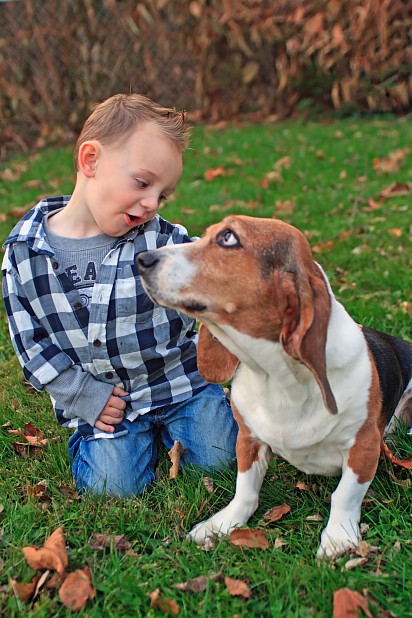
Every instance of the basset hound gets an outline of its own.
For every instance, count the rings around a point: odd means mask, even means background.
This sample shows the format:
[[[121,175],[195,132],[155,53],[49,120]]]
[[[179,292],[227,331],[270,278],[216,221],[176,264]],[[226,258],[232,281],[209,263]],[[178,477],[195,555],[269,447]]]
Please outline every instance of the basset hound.
[[[171,246],[139,254],[137,261],[145,289],[154,302],[182,311],[200,320],[198,359],[199,370],[206,380],[215,383],[232,380],[231,403],[239,428],[236,450],[238,467],[235,497],[224,509],[193,528],[189,535],[200,545],[214,535],[228,534],[232,529],[247,522],[258,506],[259,493],[272,451],[307,474],[342,475],[331,499],[330,518],[321,536],[318,557],[335,557],[359,543],[361,503],[377,469],[383,433],[399,417],[410,426],[412,422],[412,344],[370,328],[360,328],[334,296],[325,272],[313,259],[306,237],[296,228],[280,220],[228,215],[222,222],[209,227],[202,239],[193,243]]]

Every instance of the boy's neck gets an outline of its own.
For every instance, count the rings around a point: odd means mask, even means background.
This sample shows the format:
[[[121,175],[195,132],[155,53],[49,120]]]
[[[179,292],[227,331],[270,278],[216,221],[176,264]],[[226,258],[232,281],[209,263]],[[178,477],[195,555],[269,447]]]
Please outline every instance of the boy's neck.
[[[86,238],[98,235],[102,233],[91,216],[88,210],[85,206],[81,193],[76,185],[72,195],[66,206],[61,210],[48,218],[48,225],[50,229],[54,234],[68,238]]]

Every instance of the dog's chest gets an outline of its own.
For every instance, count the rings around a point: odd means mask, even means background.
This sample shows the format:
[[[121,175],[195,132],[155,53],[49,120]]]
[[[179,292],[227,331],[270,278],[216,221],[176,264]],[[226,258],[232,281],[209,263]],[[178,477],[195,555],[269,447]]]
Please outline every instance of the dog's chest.
[[[303,385],[295,380],[293,374],[287,372],[281,381],[269,377],[263,373],[252,372],[244,365],[240,367],[232,386],[232,399],[254,438],[269,445],[274,453],[278,454],[299,469],[309,474],[337,475],[341,472],[344,458],[348,450],[353,443],[358,429],[363,420],[354,418],[349,414],[345,419],[332,415],[326,411],[316,383],[311,380]]]

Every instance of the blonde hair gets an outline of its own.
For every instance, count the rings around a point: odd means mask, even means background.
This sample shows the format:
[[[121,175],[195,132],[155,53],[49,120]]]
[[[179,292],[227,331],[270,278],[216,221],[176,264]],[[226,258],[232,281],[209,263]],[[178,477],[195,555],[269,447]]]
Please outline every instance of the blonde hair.
[[[85,122],[74,148],[74,165],[77,172],[78,168],[78,157],[80,145],[89,140],[96,140],[104,145],[116,143],[127,138],[135,127],[144,122],[153,122],[167,135],[177,148],[179,152],[183,152],[188,146],[190,133],[187,123],[186,113],[182,111],[177,111],[173,108],[165,108],[140,94],[116,94],[95,106],[92,112]]]

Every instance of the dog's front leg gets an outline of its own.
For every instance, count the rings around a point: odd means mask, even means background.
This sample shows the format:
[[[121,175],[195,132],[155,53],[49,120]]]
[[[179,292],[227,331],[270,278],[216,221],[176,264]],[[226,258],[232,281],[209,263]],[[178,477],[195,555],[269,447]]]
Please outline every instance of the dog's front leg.
[[[359,432],[355,443],[350,450],[348,459],[344,466],[342,477],[335,491],[332,495],[330,516],[326,527],[322,532],[320,546],[317,553],[318,557],[326,557],[333,558],[338,556],[351,547],[357,547],[361,537],[359,526],[362,502],[376,472],[380,454],[380,435],[377,428],[368,429],[365,425]]]
[[[199,544],[203,544],[214,535],[226,535],[234,528],[247,522],[258,506],[260,489],[267,469],[270,456],[270,448],[265,444],[261,444],[253,440],[248,429],[238,419],[239,431],[236,448],[238,467],[235,496],[229,505],[207,520],[196,525],[189,533],[189,537]]]

